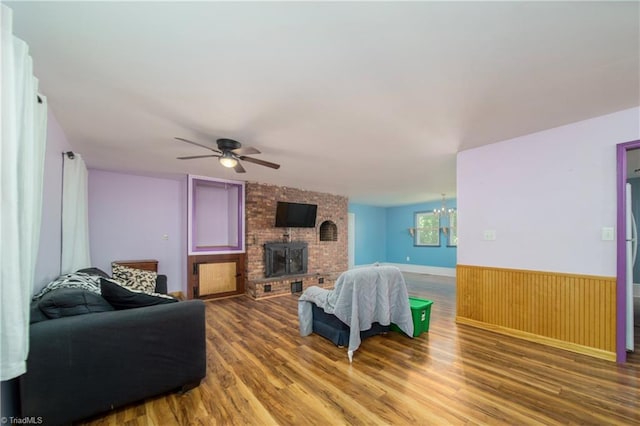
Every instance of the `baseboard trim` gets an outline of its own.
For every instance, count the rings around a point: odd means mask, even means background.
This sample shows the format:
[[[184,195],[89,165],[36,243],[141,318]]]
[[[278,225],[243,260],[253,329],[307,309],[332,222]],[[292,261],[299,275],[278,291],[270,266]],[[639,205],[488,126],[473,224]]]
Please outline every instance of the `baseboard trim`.
[[[392,263],[382,263],[385,265],[389,265],[398,267],[402,272],[425,274],[443,276],[452,277],[456,277],[456,268],[450,268],[430,266],[410,264]]]
[[[462,317],[456,316],[456,323],[466,325],[509,336],[557,348],[614,362],[616,361],[616,353],[585,346],[542,336],[522,331],[482,322]]]

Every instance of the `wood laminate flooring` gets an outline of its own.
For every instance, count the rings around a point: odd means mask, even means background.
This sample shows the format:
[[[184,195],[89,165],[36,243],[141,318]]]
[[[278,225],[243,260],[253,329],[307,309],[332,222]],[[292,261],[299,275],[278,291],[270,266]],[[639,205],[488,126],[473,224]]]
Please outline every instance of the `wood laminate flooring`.
[[[394,332],[365,339],[349,365],[346,350],[317,335],[302,337],[298,334],[297,294],[257,301],[242,297],[206,302],[207,340],[207,376],[199,387],[184,394],[171,393],[124,407],[82,423],[88,425],[446,425],[488,424],[495,425],[625,425],[640,424],[640,357],[637,351],[622,365],[500,335],[455,323],[455,279],[405,273],[410,295],[433,300],[429,332],[413,339]]]

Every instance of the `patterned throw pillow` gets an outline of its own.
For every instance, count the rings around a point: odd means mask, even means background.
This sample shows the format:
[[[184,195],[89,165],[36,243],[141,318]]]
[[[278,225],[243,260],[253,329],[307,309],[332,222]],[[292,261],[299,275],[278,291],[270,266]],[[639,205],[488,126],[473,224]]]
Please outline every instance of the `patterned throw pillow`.
[[[137,290],[150,293],[155,291],[157,274],[156,272],[132,268],[114,263],[112,265],[112,271],[113,279],[121,283],[128,288],[133,290]]]

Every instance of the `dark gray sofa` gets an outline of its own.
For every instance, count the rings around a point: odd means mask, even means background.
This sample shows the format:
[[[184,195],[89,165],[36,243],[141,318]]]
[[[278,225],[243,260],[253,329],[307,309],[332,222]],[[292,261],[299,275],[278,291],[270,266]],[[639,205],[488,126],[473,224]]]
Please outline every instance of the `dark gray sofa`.
[[[204,303],[198,299],[173,303],[63,317],[32,323],[30,327],[30,346],[26,372],[19,380],[21,415],[25,417],[39,417],[47,425],[67,424],[133,402],[170,391],[186,391],[199,384],[206,374],[205,323]],[[155,289],[166,291],[166,277],[160,276]]]

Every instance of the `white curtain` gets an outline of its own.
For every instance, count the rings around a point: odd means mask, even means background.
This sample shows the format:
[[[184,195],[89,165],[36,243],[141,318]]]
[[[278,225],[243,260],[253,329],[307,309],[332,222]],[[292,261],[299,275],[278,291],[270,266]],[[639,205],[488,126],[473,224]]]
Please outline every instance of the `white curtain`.
[[[17,377],[26,371],[29,337],[28,332],[30,299],[32,295],[40,229],[46,133],[46,99],[42,96],[38,99],[38,81],[33,75],[33,67],[27,44],[12,35],[12,11],[1,4],[1,31],[2,107],[1,116],[2,140],[0,146],[0,179],[1,197],[0,220],[0,380],[4,381]]]
[[[88,172],[84,162],[79,154],[70,155],[64,154],[63,173],[62,216],[62,240],[61,273],[66,274],[91,266],[89,240],[88,211]]]

